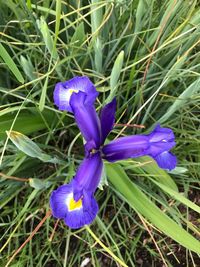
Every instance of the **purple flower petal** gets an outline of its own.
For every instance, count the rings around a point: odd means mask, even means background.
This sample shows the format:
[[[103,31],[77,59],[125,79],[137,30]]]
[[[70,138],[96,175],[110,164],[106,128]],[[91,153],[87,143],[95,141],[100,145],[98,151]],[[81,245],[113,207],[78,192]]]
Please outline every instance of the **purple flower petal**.
[[[148,155],[154,157],[160,154],[165,151],[169,151],[172,147],[174,147],[176,143],[175,142],[174,140],[175,138],[174,134],[172,130],[168,128],[161,128],[159,124],[158,124],[152,132],[148,135],[150,146],[148,151]]]
[[[70,227],[71,228],[75,229],[83,227],[83,226],[91,223],[95,218],[98,211],[98,206],[96,201],[92,193],[88,191],[84,190],[82,195],[80,199],[76,202],[74,199],[73,189],[71,184],[67,184],[67,185],[60,186],[57,190],[53,191],[50,198],[50,204],[52,211],[53,216],[57,218],[64,219],[66,225]]]
[[[102,108],[100,115],[100,119],[102,131],[102,139],[101,143],[103,144],[110,131],[112,130],[114,123],[115,119],[116,103],[116,99],[114,98],[113,100]]]
[[[82,202],[82,208],[74,210],[74,211],[67,212],[66,216],[64,219],[66,225],[73,229],[75,229],[80,228],[84,226],[92,223],[96,216],[98,212],[98,205],[93,195],[94,194],[89,193],[86,191],[84,191]]]
[[[119,160],[146,155],[146,151],[148,150],[149,146],[148,137],[144,135],[132,135],[134,136],[122,137],[117,139],[104,146],[102,150],[105,159],[112,162]]]
[[[116,162],[114,161],[138,157],[146,155],[153,157],[158,163],[161,168],[168,169],[174,168],[176,164],[175,156],[168,152],[174,145],[175,147],[174,135],[172,130],[167,128],[161,128],[158,124],[153,131],[149,134],[145,135],[136,135],[125,137],[119,138],[113,141],[106,145],[102,148],[103,156],[106,159],[111,162]],[[167,157],[169,161],[167,166]]]
[[[60,186],[58,189],[53,191],[50,197],[50,204],[52,211],[53,216],[57,218],[63,218],[66,216],[67,210],[67,206],[66,202],[67,200],[67,196],[72,193],[72,187],[71,183],[69,184]]]
[[[149,136],[149,141],[152,142],[159,142],[163,140],[165,140],[167,142],[174,141],[175,137],[173,131],[171,129],[167,128],[161,128],[161,127],[158,123],[154,129],[148,136]]]
[[[73,180],[74,195],[75,199],[75,200],[79,199],[82,192],[84,190],[94,193],[99,184],[102,172],[103,164],[100,153],[98,152],[94,154],[93,154],[88,158],[84,159],[79,167],[77,172]]]
[[[101,137],[100,128],[100,122],[94,106],[87,103],[86,102],[87,97],[85,93],[81,92],[72,95],[70,102],[74,115],[77,124],[84,138],[87,142],[93,140],[97,146],[93,148],[99,148],[99,147],[101,143],[100,135]]]
[[[54,102],[57,107],[58,105],[59,110],[65,110],[71,112],[72,112],[72,109],[70,104],[70,100],[72,95],[77,93],[80,91],[85,93],[86,95],[86,103],[92,105],[98,95],[98,92],[97,92],[95,87],[88,77],[85,76],[81,77],[77,77],[79,76],[75,77],[70,80],[64,82],[60,82],[56,84],[54,92]]]
[[[164,152],[160,154],[155,157],[154,158],[154,159],[157,163],[160,168],[164,169],[171,170],[175,168],[177,164],[177,159],[175,155],[170,152],[164,151],[166,152]]]

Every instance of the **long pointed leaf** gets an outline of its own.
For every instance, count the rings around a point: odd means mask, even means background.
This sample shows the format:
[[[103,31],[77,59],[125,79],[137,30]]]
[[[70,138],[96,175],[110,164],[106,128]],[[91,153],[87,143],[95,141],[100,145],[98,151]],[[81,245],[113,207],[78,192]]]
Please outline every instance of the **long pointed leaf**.
[[[197,240],[190,234],[175,222],[163,212],[149,199],[147,197],[128,177],[119,164],[114,165],[108,164],[106,166],[107,173],[110,181],[113,185],[116,190],[120,193],[125,201],[136,211],[144,216],[148,220],[152,223],[160,230],[167,235],[179,243],[183,246],[197,253],[200,253],[200,242]]]

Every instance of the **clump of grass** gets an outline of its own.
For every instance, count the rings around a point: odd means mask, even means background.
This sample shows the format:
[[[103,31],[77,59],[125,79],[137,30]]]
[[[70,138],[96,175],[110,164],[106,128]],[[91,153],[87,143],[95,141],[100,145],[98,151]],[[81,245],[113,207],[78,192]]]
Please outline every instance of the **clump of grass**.
[[[169,174],[160,170],[147,158],[125,161],[118,165],[106,165],[109,185],[96,193],[100,208],[99,215],[90,228],[71,231],[61,222],[49,217],[34,236],[13,260],[11,266],[81,266],[86,258],[91,266],[119,266],[119,259],[128,266],[166,265],[171,266],[185,264],[189,266],[199,265],[199,257],[194,253],[199,235],[198,207],[194,203],[199,204],[199,124],[199,98],[200,70],[199,59],[200,15],[197,1],[62,1],[43,1],[6,1],[1,3],[0,14],[1,14],[0,77],[1,106],[0,121],[1,165],[0,192],[1,222],[1,252],[0,265],[5,266],[13,254],[30,235],[49,209],[49,197],[52,190],[58,186],[70,180],[83,156],[82,141],[71,114],[61,112],[54,108],[52,94],[56,82],[69,79],[76,75],[87,75],[92,79],[100,93],[97,106],[98,110],[115,95],[118,105],[116,119],[117,124],[133,124],[144,125],[145,129],[141,128],[116,126],[111,134],[111,138],[121,135],[133,134],[147,131],[158,121],[175,132],[177,144],[174,151],[178,158],[178,168]],[[16,148],[7,137],[6,131],[17,131],[28,136],[48,155],[60,162],[44,162],[36,158],[31,158]],[[173,228],[166,216],[170,217],[178,228],[173,232]],[[180,231],[176,238],[176,231]],[[186,235],[186,231],[192,235]]]

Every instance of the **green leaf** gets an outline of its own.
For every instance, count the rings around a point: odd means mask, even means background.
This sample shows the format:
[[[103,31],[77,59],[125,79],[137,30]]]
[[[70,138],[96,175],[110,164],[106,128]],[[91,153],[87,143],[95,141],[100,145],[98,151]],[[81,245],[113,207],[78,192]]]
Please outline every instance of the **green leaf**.
[[[35,143],[29,138],[21,133],[14,131],[6,131],[7,134],[10,139],[20,151],[24,152],[27,155],[34,158],[37,158],[44,162],[51,162],[52,160],[51,156],[48,155],[44,153],[43,152],[36,143]]]
[[[39,190],[44,189],[46,189],[51,186],[52,183],[48,181],[41,180],[36,178],[30,178],[29,181],[30,186],[34,188]]]
[[[114,66],[113,66],[110,78],[110,93],[108,97],[105,102],[107,103],[111,101],[113,98],[115,96],[118,85],[118,82],[122,68],[124,57],[124,51],[121,51],[117,57],[114,63]]]
[[[54,48],[53,50],[54,45],[52,36],[51,35],[47,24],[43,17],[41,17],[40,20],[37,20],[37,24],[39,29],[41,33],[46,46],[53,59],[55,59],[55,61],[58,57],[57,51]]]
[[[118,55],[114,63],[114,65],[112,69],[110,80],[110,83],[111,91],[115,90],[117,86],[120,75],[121,72],[124,59],[124,51],[121,51]]]
[[[120,195],[124,201],[125,201],[137,212],[141,214],[148,220],[152,223],[160,230],[167,235],[179,243],[183,246],[197,253],[200,253],[200,242],[197,240],[190,234],[158,208],[150,199],[148,199],[146,195],[132,182],[130,180],[126,174],[120,166],[116,164],[114,165],[106,164],[106,168],[109,179],[112,184],[116,190]]]
[[[71,39],[71,44],[73,47],[72,51],[76,50],[77,49],[82,45],[86,38],[84,27],[84,23],[82,21],[76,28],[74,33]]]
[[[101,34],[99,30],[99,28],[101,25],[103,18],[103,9],[102,7],[98,8],[99,2],[98,0],[92,0],[91,3],[92,3],[91,8],[91,24],[92,36],[93,36],[92,40],[91,44],[92,43],[94,51],[94,60],[96,71],[98,71],[100,73],[102,72],[103,48]]]
[[[45,82],[43,86],[41,95],[39,103],[39,109],[42,113],[43,109],[44,109],[46,96],[48,83],[49,79],[49,78],[48,74],[45,80]]]
[[[164,191],[170,195],[170,196],[179,201],[188,207],[192,209],[200,214],[200,207],[198,206],[194,203],[185,197],[180,193],[173,190],[165,185],[162,184],[153,180],[152,181]]]
[[[142,170],[147,174],[147,177],[150,177],[149,176],[161,183],[167,186],[173,190],[177,192],[178,192],[178,189],[176,184],[174,181],[166,171],[158,167],[157,163],[151,158],[147,156],[143,156],[145,157],[140,157],[133,160],[141,164],[135,168],[134,171],[139,172]]]
[[[200,78],[199,78],[194,82],[181,94],[180,95],[173,103],[166,112],[159,120],[160,123],[162,123],[169,119],[177,110],[179,110],[184,107],[184,106],[194,95],[196,93],[199,91],[200,91]]]
[[[2,44],[0,42],[0,56],[3,60],[7,66],[14,75],[16,78],[20,83],[24,83],[24,79],[21,73],[11,57],[10,56]]]
[[[22,111],[18,116],[12,129],[16,131],[20,131],[24,134],[28,134],[47,128],[47,124],[54,119],[55,115],[53,112],[45,111],[43,113],[43,119],[41,116],[37,111],[36,109],[32,108],[31,108],[25,112]],[[5,110],[2,111],[5,115],[1,116],[0,125],[0,139],[4,139],[6,137],[6,133],[5,132],[10,130],[11,127],[13,122],[13,114],[5,114]],[[10,107],[7,111],[11,113],[13,111]],[[46,120],[46,124],[44,120],[44,118]]]
[[[28,58],[28,55],[26,59],[25,57],[21,55],[20,57],[21,65],[25,73],[28,77],[30,81],[31,81],[37,78],[37,76],[35,72],[35,70],[29,57]]]

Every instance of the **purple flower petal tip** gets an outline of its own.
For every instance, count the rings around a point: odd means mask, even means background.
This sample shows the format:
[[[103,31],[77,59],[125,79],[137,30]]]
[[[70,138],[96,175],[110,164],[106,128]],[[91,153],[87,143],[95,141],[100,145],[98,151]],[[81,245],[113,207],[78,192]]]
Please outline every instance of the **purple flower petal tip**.
[[[74,94],[80,92],[80,91],[86,94],[86,103],[93,104],[98,94],[94,85],[89,79],[88,77],[84,76],[80,77],[78,76],[64,82],[60,82],[56,84],[53,96],[55,105],[60,109],[58,110],[63,110],[71,112],[73,112],[70,104],[70,100],[73,93]]]
[[[177,164],[177,159],[175,155],[174,155],[170,152],[164,151],[166,152],[164,152],[160,154],[155,157],[154,158],[154,159],[157,163],[160,168],[168,170],[171,170],[175,168]]]
[[[80,228],[91,223],[95,218],[98,212],[98,205],[92,193],[84,190],[83,194],[79,200],[77,201],[74,200],[73,188],[72,183],[69,184],[61,186],[56,190],[52,192],[50,199],[50,204],[53,216],[60,219],[64,219],[65,224],[71,228],[74,229]]]

